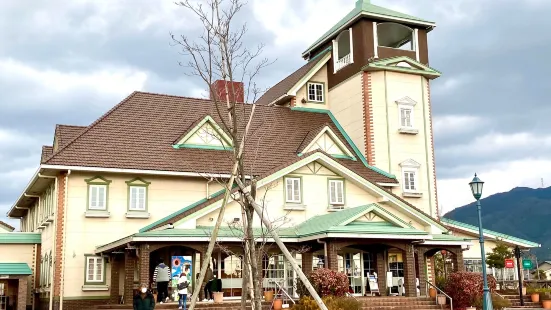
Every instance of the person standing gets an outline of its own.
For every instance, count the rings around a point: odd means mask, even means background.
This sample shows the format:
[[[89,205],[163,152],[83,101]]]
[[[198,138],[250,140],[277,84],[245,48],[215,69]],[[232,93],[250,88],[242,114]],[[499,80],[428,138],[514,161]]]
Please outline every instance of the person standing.
[[[140,290],[139,294],[135,295],[133,301],[133,310],[153,310],[155,307],[155,301],[153,295],[148,291],[147,286],[148,285],[143,284],[140,286]]]
[[[204,283],[205,283],[204,292],[205,297],[204,301],[207,301],[213,298],[212,289],[212,284],[211,279],[212,281],[214,277],[213,272],[210,266],[208,266],[205,276]]]
[[[186,308],[186,303],[188,291],[189,283],[187,279],[187,275],[183,273],[182,273],[179,278],[177,286],[179,298],[179,308],[177,309],[183,310],[181,309],[185,310]]]
[[[155,269],[153,276],[153,280],[157,285],[158,294],[158,298],[157,302],[161,303],[169,301],[168,284],[171,279],[171,275],[170,268],[166,265],[165,265],[163,259],[159,259],[159,265]]]

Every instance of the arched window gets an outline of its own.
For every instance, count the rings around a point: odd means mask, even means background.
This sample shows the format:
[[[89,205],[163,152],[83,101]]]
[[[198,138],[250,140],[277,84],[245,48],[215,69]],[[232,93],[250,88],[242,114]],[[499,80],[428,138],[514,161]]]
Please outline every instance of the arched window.
[[[352,28],[342,31],[333,41],[333,48],[334,68],[334,72],[338,71],[349,64],[353,63],[353,51],[352,32]]]
[[[400,49],[411,50],[415,50],[414,39],[414,30],[411,28],[401,24],[390,22],[385,22],[377,24],[377,32],[378,46]]]

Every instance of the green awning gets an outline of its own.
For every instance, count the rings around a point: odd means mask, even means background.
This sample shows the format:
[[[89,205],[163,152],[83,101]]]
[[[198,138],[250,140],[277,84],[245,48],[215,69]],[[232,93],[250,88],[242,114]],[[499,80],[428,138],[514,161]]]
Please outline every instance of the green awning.
[[[32,275],[32,271],[30,267],[29,267],[27,263],[0,263],[0,276],[5,275]]]
[[[9,233],[0,233],[0,244],[41,244],[41,234],[39,233],[12,232],[11,232]]]

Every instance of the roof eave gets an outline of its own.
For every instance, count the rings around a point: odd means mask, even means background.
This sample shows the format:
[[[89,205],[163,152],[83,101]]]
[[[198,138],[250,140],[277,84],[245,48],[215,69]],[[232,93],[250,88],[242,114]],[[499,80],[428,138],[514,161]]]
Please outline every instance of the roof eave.
[[[360,12],[355,15],[347,22],[341,26],[325,36],[320,40],[309,47],[302,54],[303,59],[313,50],[324,44],[338,33],[355,22],[362,17],[371,17],[376,18],[381,20],[392,21],[396,21],[412,25],[419,26],[424,26],[427,31],[427,33],[433,30],[436,26],[436,22],[421,21],[402,18],[389,16],[367,12]]]
[[[501,241],[507,243],[517,245],[526,248],[537,248],[541,247],[541,244],[531,242],[527,240],[525,242],[518,240],[513,240],[502,236],[498,236],[487,232],[483,232],[484,236],[490,238]],[[443,223],[447,226],[451,226],[455,229],[460,230],[465,233],[470,233],[475,235],[479,233],[474,229],[469,228],[458,225],[448,222],[444,221]],[[512,237],[514,236],[509,236]]]
[[[435,79],[441,76],[441,74],[440,73],[436,73],[417,70],[409,70],[406,68],[396,68],[385,66],[387,67],[379,66],[375,66],[367,65],[363,67],[362,68],[363,71],[373,72],[382,71],[391,71],[404,73],[411,74],[420,75],[425,77],[428,79]]]
[[[18,205],[20,202],[25,196],[25,195],[38,179],[39,178],[39,174],[41,170],[41,166],[39,166],[39,167],[35,172],[23,191],[19,196],[16,201],[9,210],[6,214],[8,218],[20,218],[24,215],[16,215],[15,216],[14,211],[19,210],[26,210],[29,208],[19,208]],[[25,212],[27,211],[23,211],[21,212]]]

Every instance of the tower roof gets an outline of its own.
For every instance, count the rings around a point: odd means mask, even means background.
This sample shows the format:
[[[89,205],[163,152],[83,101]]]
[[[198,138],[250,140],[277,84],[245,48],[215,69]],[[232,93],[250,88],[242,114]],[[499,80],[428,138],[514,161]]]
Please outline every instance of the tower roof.
[[[357,0],[356,4],[353,10],[351,11],[329,30],[325,33],[309,47],[303,52],[302,57],[307,56],[309,52],[316,48],[338,33],[339,31],[348,26],[363,16],[368,17],[375,18],[379,20],[385,20],[399,22],[412,25],[421,26],[430,30],[436,26],[435,22],[428,21],[417,17],[392,10],[372,4],[370,0]]]

